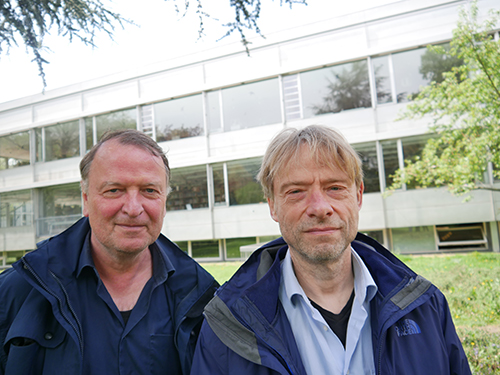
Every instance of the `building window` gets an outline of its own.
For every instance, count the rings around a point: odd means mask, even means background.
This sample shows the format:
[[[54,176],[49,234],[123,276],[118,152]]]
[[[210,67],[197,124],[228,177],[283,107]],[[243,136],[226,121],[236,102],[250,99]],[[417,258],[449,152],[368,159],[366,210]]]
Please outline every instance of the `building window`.
[[[281,105],[278,78],[266,80],[232,87],[221,90],[223,118],[223,123],[224,131],[230,131],[256,127],[266,125],[273,124],[281,122]],[[214,117],[210,117],[210,129],[217,128],[213,123]],[[215,107],[215,103],[212,103],[213,97],[210,97],[208,108]]]
[[[19,191],[0,193],[0,227],[10,227],[31,226],[33,218],[33,207],[31,190],[23,190]]]
[[[171,191],[167,200],[167,211],[180,210],[188,210],[208,207],[208,199],[207,176],[206,165],[200,165],[191,167],[173,169],[171,175],[172,175],[170,183]]]
[[[436,246],[433,226],[420,226],[418,227],[396,228],[391,229],[392,239],[392,250],[397,253],[415,253],[432,252],[436,251]]]
[[[362,231],[362,233],[374,239],[381,244],[384,244],[384,239],[383,230],[373,230],[369,231]]]
[[[327,113],[336,113],[345,110],[357,108],[365,108],[372,107],[367,60],[352,62],[321,69],[300,73],[300,81],[301,97],[303,108],[303,117],[307,118]]]
[[[473,224],[463,224],[440,226],[436,226],[436,230],[438,241],[438,250],[486,250],[488,247],[488,242],[486,236],[484,225],[479,223]]]
[[[201,241],[191,241],[192,255],[193,258],[220,258],[220,251],[219,240],[205,240]]]
[[[214,196],[214,205],[217,206],[223,205],[227,205],[226,200],[226,193],[224,171],[225,163],[220,163],[218,164],[211,165]]]
[[[197,136],[202,135],[204,127],[203,122],[203,111],[202,94],[176,99],[154,104],[154,118],[156,130],[156,140],[159,142]]]
[[[261,158],[253,158],[251,159],[238,160],[227,162],[227,168],[229,192],[229,197],[230,205],[236,205],[258,203],[265,202],[265,201],[262,189],[256,179],[262,160]]]
[[[79,137],[79,120],[69,122],[36,129],[36,149],[37,161],[49,161],[79,156],[80,152]]]
[[[0,170],[13,168],[30,165],[29,131],[12,134],[7,136],[0,137]]]
[[[422,135],[414,137],[403,138],[402,140],[403,156],[405,160],[409,160],[414,161],[419,160],[422,153],[422,151],[426,144],[428,139],[434,135],[427,134]],[[406,189],[414,189],[418,187],[418,183],[415,181],[413,181],[406,185]]]
[[[382,141],[381,144],[383,156],[384,171],[385,177],[385,187],[390,187],[393,183],[393,176],[398,169],[400,168],[399,163],[397,140],[388,140],[386,141]]]
[[[61,232],[66,229],[82,217],[82,203],[80,187],[79,183],[74,183],[70,184],[60,185],[42,188],[39,190],[40,212],[40,216],[37,220],[37,233],[38,237],[52,236]]]
[[[375,85],[377,100],[377,104],[383,104],[393,102],[393,97],[391,83],[391,77],[389,61],[389,56],[384,56],[371,58],[375,80]]]
[[[362,161],[362,165],[364,176],[363,180],[364,184],[364,193],[376,192],[380,192],[380,185],[379,176],[377,155],[375,142],[371,142],[367,143],[359,144],[352,145],[359,155]]]
[[[256,237],[248,237],[244,238],[233,238],[225,240],[226,248],[226,259],[238,259],[244,257],[240,251],[240,247],[243,246],[256,244]]]
[[[100,140],[104,133],[110,131],[126,129],[137,129],[137,113],[136,108],[129,109],[118,111],[101,115],[95,117],[96,134],[97,138],[94,142],[95,143]]]

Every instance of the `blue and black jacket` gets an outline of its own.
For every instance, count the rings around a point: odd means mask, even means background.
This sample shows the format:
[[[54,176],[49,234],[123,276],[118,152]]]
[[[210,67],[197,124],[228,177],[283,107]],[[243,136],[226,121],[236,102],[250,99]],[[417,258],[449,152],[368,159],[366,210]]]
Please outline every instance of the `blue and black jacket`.
[[[61,234],[41,243],[37,250],[27,254],[11,268],[0,274],[0,374],[13,375],[36,374],[82,374],[83,350],[106,350],[106,348],[88,348],[83,338],[86,327],[82,324],[77,312],[71,306],[69,292],[74,281],[79,257],[84,241],[90,230],[88,219],[83,218]],[[167,255],[175,270],[163,284],[167,295],[171,296],[169,301],[175,308],[172,314],[168,311],[164,312],[165,320],[172,319],[175,328],[174,347],[157,348],[164,351],[164,359],[170,363],[180,363],[182,374],[189,374],[191,364],[197,337],[203,318],[202,312],[206,304],[213,296],[218,284],[206,271],[184,252],[162,235],[155,243],[160,251]],[[145,332],[143,341],[135,344],[148,348],[151,340]],[[127,369],[132,373],[151,373],[149,369]],[[154,369],[155,373],[169,373],[169,369]],[[100,316],[93,316],[94,320]]]
[[[287,244],[280,238],[257,250],[229,281],[220,288],[205,310],[205,317],[196,350],[191,374],[198,375],[236,374],[240,375],[283,374],[303,375],[305,372],[295,340],[288,320],[279,299],[279,286],[281,278],[280,262],[286,256]],[[411,270],[380,244],[366,236],[359,234],[351,245],[363,260],[378,286],[378,291],[371,303],[371,322],[376,373],[382,375],[428,375],[471,374],[468,362],[456,332],[445,297],[434,285]]]

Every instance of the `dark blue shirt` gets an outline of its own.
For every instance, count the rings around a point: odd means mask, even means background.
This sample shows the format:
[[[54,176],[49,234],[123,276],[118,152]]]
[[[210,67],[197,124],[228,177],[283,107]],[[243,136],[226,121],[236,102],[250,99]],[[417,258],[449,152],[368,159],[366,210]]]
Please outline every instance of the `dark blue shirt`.
[[[76,284],[72,289],[69,297],[82,326],[83,335],[83,374],[117,374],[117,368],[120,374],[150,374],[181,373],[178,356],[166,355],[166,351],[175,351],[173,321],[174,303],[164,282],[176,271],[168,257],[159,250],[156,244],[150,246],[153,264],[153,276],[146,284],[126,324],[97,272],[91,255],[90,244],[90,235],[88,235],[81,253],[77,269]]]

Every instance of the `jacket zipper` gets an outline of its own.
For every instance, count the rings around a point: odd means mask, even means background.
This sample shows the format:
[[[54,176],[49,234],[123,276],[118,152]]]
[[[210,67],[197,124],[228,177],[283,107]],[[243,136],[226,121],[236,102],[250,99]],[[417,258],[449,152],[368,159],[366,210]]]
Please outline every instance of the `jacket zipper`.
[[[74,311],[69,303],[67,292],[66,292],[61,283],[55,275],[51,272],[52,277],[54,277],[63,291],[66,299],[68,302],[67,304],[70,310],[78,325],[78,328],[74,325],[62,308],[63,302],[59,296],[51,290],[49,288],[46,284],[37,274],[29,264],[22,258],[23,265],[26,270],[28,270],[42,288],[48,293],[55,298],[58,302],[60,312],[63,317],[74,330],[77,336],[79,343],[80,349],[80,353],[83,357],[83,339],[80,332],[79,328],[81,328],[80,322],[78,320]]]

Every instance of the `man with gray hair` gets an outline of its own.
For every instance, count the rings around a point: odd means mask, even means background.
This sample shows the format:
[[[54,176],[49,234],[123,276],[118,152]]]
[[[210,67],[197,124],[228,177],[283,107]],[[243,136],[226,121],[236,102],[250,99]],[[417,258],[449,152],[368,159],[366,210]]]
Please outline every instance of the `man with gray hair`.
[[[134,130],[123,130],[106,134],[85,156],[80,163],[84,218],[62,233],[39,244],[37,250],[29,253],[0,275],[0,374],[12,375],[33,374],[189,374],[194,348],[203,317],[202,310],[219,285],[201,266],[160,233],[165,215],[170,173],[168,161],[161,147],[145,134]]]
[[[219,291],[205,309],[206,320],[203,324],[192,367],[192,375],[243,374],[292,374],[327,375],[347,374],[420,375],[470,374],[468,362],[454,327],[445,297],[434,285],[412,271],[375,240],[358,233],[358,219],[363,197],[363,178],[361,162],[357,154],[339,132],[325,126],[309,126],[301,130],[285,129],[274,138],[266,151],[258,177],[268,201],[271,216],[279,225],[282,237],[265,245],[251,255],[249,259]]]

